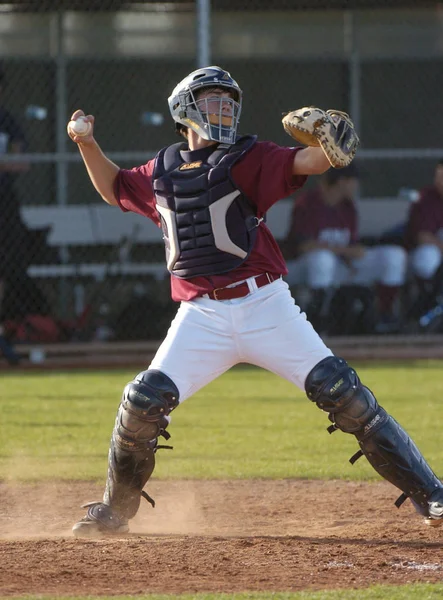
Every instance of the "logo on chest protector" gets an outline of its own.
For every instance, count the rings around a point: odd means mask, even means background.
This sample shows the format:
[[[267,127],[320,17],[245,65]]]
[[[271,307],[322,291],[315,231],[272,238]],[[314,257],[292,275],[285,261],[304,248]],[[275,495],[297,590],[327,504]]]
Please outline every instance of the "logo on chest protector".
[[[338,382],[335,383],[333,387],[329,390],[329,393],[332,394],[336,392],[341,386],[343,384],[344,380],[342,377]]]
[[[192,163],[186,163],[182,164],[179,168],[180,171],[187,170],[196,169],[200,167],[201,167],[202,163],[201,159],[200,161],[190,162]]]

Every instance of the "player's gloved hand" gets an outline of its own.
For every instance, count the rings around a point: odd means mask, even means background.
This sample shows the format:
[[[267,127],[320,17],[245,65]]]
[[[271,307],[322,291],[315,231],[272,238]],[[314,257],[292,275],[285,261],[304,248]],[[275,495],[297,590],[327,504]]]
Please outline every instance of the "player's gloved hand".
[[[316,107],[305,107],[286,114],[282,120],[285,131],[293,138],[306,146],[321,146],[331,165],[336,168],[342,168],[347,166],[352,162],[359,144],[359,138],[356,132],[352,121],[346,113],[336,110],[329,110],[325,111]]]
[[[94,143],[94,136],[93,138],[95,117],[92,115],[87,115],[81,110],[76,110],[72,115],[70,120],[67,125],[67,132],[69,136],[74,142],[86,145]]]

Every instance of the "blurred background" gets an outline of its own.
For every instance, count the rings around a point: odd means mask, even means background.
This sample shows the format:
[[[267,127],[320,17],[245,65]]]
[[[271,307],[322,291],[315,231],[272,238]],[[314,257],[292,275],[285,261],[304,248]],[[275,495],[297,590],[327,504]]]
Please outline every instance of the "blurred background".
[[[157,2],[126,2],[119,0],[0,2],[0,195],[3,224],[2,321],[4,334],[13,344],[70,341],[161,340],[177,307],[170,300],[161,233],[150,221],[106,205],[92,187],[77,149],[66,134],[66,124],[75,108],[96,116],[96,137],[108,157],[125,169],[142,164],[154,156],[159,149],[176,141],[166,100],[176,83],[196,67],[214,63],[230,71],[244,91],[241,131],[287,146],[292,145],[281,126],[281,113],[305,105],[343,109],[351,115],[361,139],[358,161],[361,175],[355,201],[358,209],[360,236],[369,245],[377,244],[384,235],[398,236],[399,245],[407,216],[421,189],[433,183],[435,167],[443,157],[443,3],[426,1],[242,0],[213,0]],[[436,287],[423,313],[404,318],[415,290],[412,276],[404,286],[397,311],[400,323],[391,333],[434,334],[443,331],[439,317],[440,293]],[[347,319],[333,330],[334,335],[377,334],[365,319],[361,296],[354,301],[355,319],[349,317],[351,309],[335,299],[334,316],[343,310]],[[270,211],[267,223],[284,247],[294,198],[287,198]],[[304,290],[296,287],[302,305]],[[318,184],[314,177],[307,187]],[[427,322],[422,319],[433,308]]]

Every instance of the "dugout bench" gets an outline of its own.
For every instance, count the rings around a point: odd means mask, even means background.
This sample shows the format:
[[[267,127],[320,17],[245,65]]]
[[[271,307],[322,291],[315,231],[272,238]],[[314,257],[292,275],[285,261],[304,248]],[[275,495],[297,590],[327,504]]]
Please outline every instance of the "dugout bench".
[[[32,262],[28,268],[28,275],[46,286],[51,292],[52,298],[58,305],[57,313],[67,315],[80,314],[86,298],[97,293],[93,291],[110,281],[103,297],[109,294],[109,290],[116,290],[108,300],[118,303],[118,291],[125,287],[151,282],[163,290],[168,287],[168,275],[165,265],[162,231],[148,219],[133,213],[122,213],[118,208],[102,203],[93,205],[33,206],[24,207],[22,212],[24,221],[31,230],[49,229],[46,241],[59,261],[36,264]],[[359,201],[361,238],[377,240],[381,233],[404,222],[409,206],[408,201],[396,198],[367,198]],[[279,243],[285,239],[290,222],[293,199],[279,201],[267,214],[267,224]]]
[[[131,259],[129,248],[136,244],[147,244],[162,245],[162,231],[148,219],[133,213],[122,213],[119,208],[103,204],[97,205],[39,206],[29,206],[22,209],[23,218],[29,229],[39,229],[49,227],[48,244],[59,249],[60,262],[56,264],[31,264],[28,270],[30,277],[74,277],[80,274],[100,278],[106,273],[119,273],[123,275],[152,275],[157,279],[162,279],[167,275],[164,260],[151,262],[146,260],[139,262]],[[409,208],[409,201],[402,199],[387,197],[361,199],[358,203],[360,219],[360,235],[365,238],[378,238],[381,233],[404,222]],[[281,241],[285,238],[290,221],[293,199],[287,199],[279,202],[271,208],[267,215],[267,224],[277,240]],[[69,259],[70,249],[76,247],[106,246],[105,245],[117,246],[117,251],[110,262],[105,256],[102,261],[74,262]]]

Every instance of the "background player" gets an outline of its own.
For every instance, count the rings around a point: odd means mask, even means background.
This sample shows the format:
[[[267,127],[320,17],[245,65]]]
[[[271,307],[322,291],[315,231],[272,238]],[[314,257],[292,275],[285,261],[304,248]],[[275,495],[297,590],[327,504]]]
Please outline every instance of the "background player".
[[[154,469],[159,436],[169,438],[168,425],[171,411],[205,385],[241,361],[264,367],[306,390],[309,399],[328,414],[334,428],[356,435],[362,452],[378,473],[402,490],[429,523],[443,523],[443,487],[407,434],[378,404],[372,392],[362,384],[354,370],[327,348],[292,298],[282,277],[287,271],[277,244],[263,220],[264,213],[275,203],[303,185],[307,175],[326,172],[330,164],[321,147],[288,148],[257,141],[255,136],[236,136],[242,103],[242,91],[230,74],[217,66],[195,70],[175,87],[168,102],[178,132],[186,139],[159,152],[155,160],[131,170],[122,170],[104,155],[91,133],[82,138],[68,131],[81,153],[94,186],[106,202],[125,211],[132,210],[162,226],[173,299],[180,302],[179,310],[151,365],[125,387],[111,438],[106,486],[103,501],[89,504],[87,515],[72,528],[76,536],[119,534],[128,531],[128,521],[137,513],[142,496],[153,502],[143,489]],[[326,116],[321,131],[333,148],[352,157],[356,146],[352,123],[339,119],[335,125]],[[74,112],[73,121],[83,115],[82,111]],[[241,398],[237,410],[241,413]]]
[[[376,332],[394,332],[399,326],[396,302],[400,291],[405,282],[407,267],[407,254],[400,245],[381,245],[366,247],[359,242],[357,208],[355,203],[359,174],[356,165],[352,163],[344,169],[331,169],[324,174],[318,186],[297,196],[294,202],[291,223],[285,243],[287,255],[295,258],[287,261],[288,273],[285,279],[291,287],[300,283],[309,286],[311,298],[307,309],[308,319],[320,328],[320,317],[325,311],[335,289],[342,285],[372,286],[377,283],[377,298],[378,320]]]
[[[435,304],[437,295],[443,291],[443,274],[441,269],[443,252],[443,158],[436,165],[433,184],[422,189],[418,201],[411,204],[406,227],[405,245],[410,251],[412,272],[418,285],[418,296],[414,305],[411,310],[411,316],[418,316]]]

